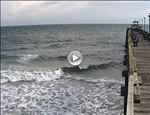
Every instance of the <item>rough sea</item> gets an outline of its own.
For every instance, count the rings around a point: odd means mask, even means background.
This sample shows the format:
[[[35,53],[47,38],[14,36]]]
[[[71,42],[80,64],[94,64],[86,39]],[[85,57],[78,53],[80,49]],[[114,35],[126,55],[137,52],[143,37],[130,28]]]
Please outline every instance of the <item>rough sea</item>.
[[[126,29],[129,25],[121,24],[63,24],[61,25],[42,25],[20,26],[1,27],[1,98],[1,114],[4,115],[119,115],[123,110],[123,97],[120,96],[120,89],[124,82],[124,78],[122,78],[122,70],[125,68],[122,63],[125,54],[124,50]],[[70,65],[67,61],[67,53],[72,50],[76,49],[82,52],[84,59],[81,65],[75,67]]]

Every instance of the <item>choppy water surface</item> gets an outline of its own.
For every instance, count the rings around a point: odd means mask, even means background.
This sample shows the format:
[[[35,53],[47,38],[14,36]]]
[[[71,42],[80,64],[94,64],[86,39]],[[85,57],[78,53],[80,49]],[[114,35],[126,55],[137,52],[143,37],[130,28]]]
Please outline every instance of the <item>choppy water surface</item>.
[[[2,27],[1,34],[1,105],[1,114],[4,115],[10,114],[17,115],[23,114],[54,115],[119,115],[122,110],[123,112],[123,99],[120,95],[120,88],[123,83],[123,79],[121,76],[121,72],[124,67],[122,64],[124,52],[125,33],[127,25],[111,25],[107,24],[97,25],[88,24],[86,25],[50,25],[26,26]],[[80,66],[74,67],[68,64],[66,57],[69,51],[74,49],[78,49],[84,54],[84,61]]]

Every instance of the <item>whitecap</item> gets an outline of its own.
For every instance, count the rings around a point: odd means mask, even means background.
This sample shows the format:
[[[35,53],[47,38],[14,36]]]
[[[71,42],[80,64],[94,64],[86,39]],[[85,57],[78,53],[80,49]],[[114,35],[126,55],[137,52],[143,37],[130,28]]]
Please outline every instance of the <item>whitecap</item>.
[[[42,70],[36,70],[32,71],[26,70],[25,71],[21,70],[1,70],[1,83],[10,82],[25,81],[47,81],[54,80],[60,78],[61,78],[61,77],[63,74],[61,69],[59,69],[54,71]]]
[[[89,65],[88,66],[84,65],[85,66],[80,66],[78,67],[82,70],[83,69],[88,69]]]
[[[26,64],[31,60],[38,58],[38,55],[28,54],[22,54],[24,55],[19,55],[19,59],[16,60],[20,63]]]

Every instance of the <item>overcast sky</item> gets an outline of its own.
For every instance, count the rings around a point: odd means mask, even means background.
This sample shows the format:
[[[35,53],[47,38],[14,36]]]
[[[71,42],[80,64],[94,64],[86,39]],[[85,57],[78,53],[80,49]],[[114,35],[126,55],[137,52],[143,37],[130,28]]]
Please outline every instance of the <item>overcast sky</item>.
[[[98,23],[119,23],[128,24],[132,23],[133,20],[140,20],[140,24],[141,23],[141,19],[145,17],[145,21],[148,25],[149,21],[148,15],[150,11],[150,2],[148,1],[104,1],[106,2],[100,1],[2,1],[1,4],[1,24],[2,26],[21,25],[28,25],[49,24],[67,24]]]

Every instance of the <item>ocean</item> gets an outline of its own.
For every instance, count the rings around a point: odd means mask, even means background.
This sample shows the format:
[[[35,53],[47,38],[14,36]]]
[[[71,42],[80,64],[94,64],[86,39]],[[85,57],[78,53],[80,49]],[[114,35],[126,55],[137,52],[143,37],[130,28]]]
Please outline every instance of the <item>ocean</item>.
[[[122,78],[122,70],[126,68],[122,64],[125,53],[124,51],[126,28],[130,25],[124,24],[57,24],[55,25],[45,25],[13,26],[1,27],[1,114],[5,115],[9,114],[14,115],[21,115],[25,114],[30,115],[119,115],[123,110],[123,97],[120,96],[120,89],[124,82],[124,78]],[[81,65],[74,67],[67,62],[67,55],[70,50],[76,49],[82,52],[84,59]]]

